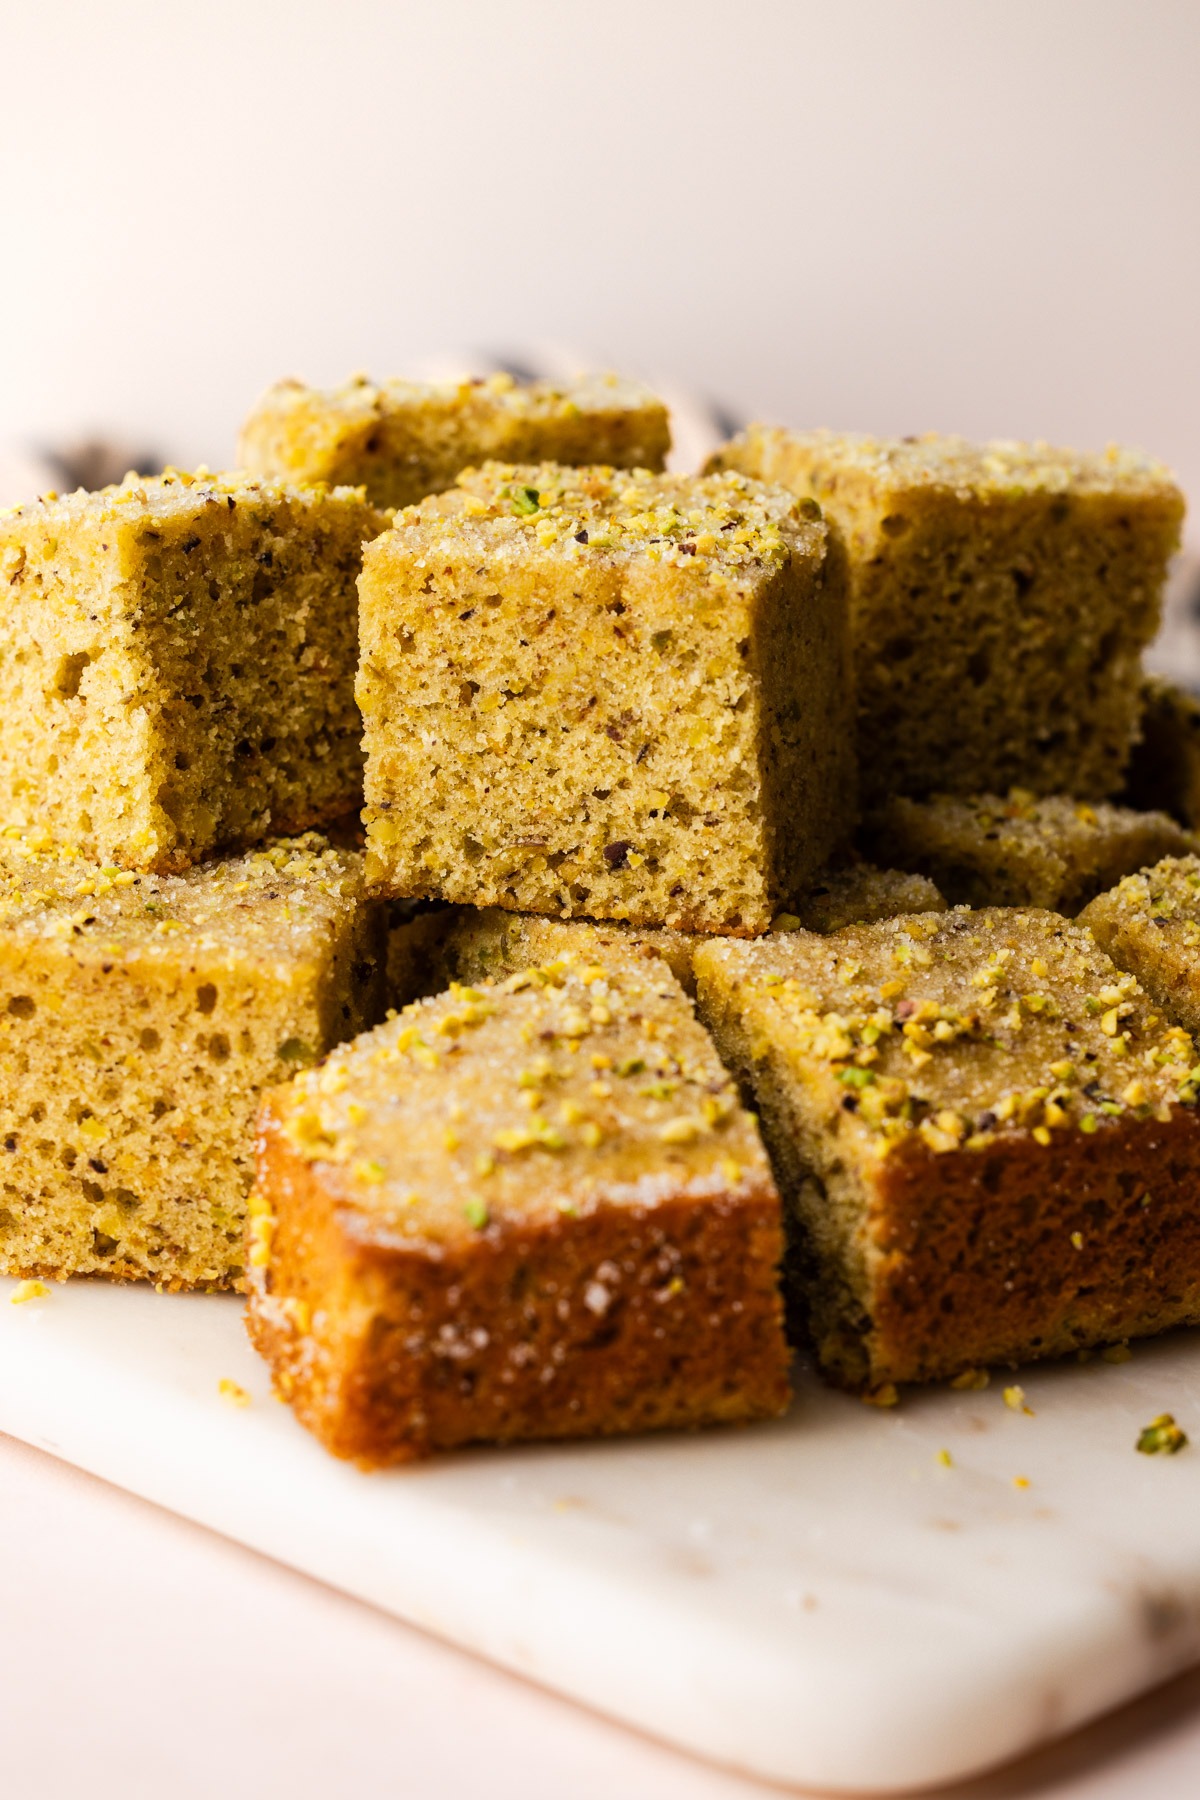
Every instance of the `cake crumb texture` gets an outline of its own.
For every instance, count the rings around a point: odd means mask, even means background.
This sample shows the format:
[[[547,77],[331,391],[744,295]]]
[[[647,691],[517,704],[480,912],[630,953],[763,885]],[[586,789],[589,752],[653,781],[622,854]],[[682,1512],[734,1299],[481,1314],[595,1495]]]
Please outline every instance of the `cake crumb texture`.
[[[1178,545],[1184,500],[1168,469],[1137,452],[1113,447],[1097,455],[1005,441],[979,445],[935,434],[892,440],[823,431],[798,433],[757,425],[718,450],[709,467],[738,469],[817,501],[846,551],[856,682],[860,783],[865,804],[899,794],[1006,792],[1012,786],[1100,799],[1117,791],[1138,729],[1142,652],[1157,632],[1168,560]]]
[[[242,1274],[245,1204],[253,1163],[253,1120],[258,1094],[377,1019],[382,1005],[384,909],[365,894],[361,857],[333,850],[315,832],[172,876],[139,875],[42,848],[8,834],[0,838],[0,1273],[31,1278],[89,1274],[148,1279],[170,1288],[236,1286]]]
[[[132,477],[116,488],[44,499],[0,513],[0,700],[6,723],[0,746],[0,824],[42,829],[100,862],[174,873],[222,848],[237,847],[325,822],[361,805],[361,728],[353,693],[357,653],[357,579],[363,543],[389,522],[355,490],[290,487],[249,477],[170,471],[156,479]]]
[[[790,495],[734,475],[699,479],[588,469],[491,465],[464,476],[458,488],[407,511],[367,550],[361,582],[362,660],[357,691],[365,726],[368,876],[387,893],[695,931],[760,933],[854,827],[844,590],[837,564],[827,559],[824,528]]]

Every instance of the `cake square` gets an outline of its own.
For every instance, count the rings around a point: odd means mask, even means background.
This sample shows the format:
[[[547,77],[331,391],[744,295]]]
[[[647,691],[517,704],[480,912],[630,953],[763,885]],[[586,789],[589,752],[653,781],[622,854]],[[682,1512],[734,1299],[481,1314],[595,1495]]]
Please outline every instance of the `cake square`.
[[[725,1060],[753,1094],[795,1234],[790,1277],[800,1292],[822,1369],[840,1383],[871,1391],[1120,1340],[1200,1320],[1200,1066],[1189,1034],[1166,1023],[1134,979],[1116,968],[1087,931],[1045,910],[959,910],[846,929],[828,939],[797,932],[756,944],[710,942],[696,951],[698,1006]]]
[[[368,877],[390,894],[699,931],[760,933],[853,826],[853,773],[844,594],[838,565],[825,556],[825,529],[789,495],[733,475],[694,479],[589,468],[487,466],[463,476],[457,489],[408,510],[367,550],[361,581],[361,666],[357,692],[365,726]]]
[[[774,932],[798,929],[828,935],[852,924],[869,923],[910,913],[947,910],[947,901],[934,882],[926,876],[896,868],[881,867],[862,859],[820,872],[806,887],[791,911],[778,915],[771,926]]]
[[[0,627],[0,701],[6,724],[0,744],[0,823],[42,828],[101,863],[175,873],[215,851],[329,821],[361,803],[361,726],[352,692],[357,658],[357,579],[363,543],[389,521],[354,491],[292,488],[242,477],[170,472],[93,493],[51,496],[0,515],[0,591],[7,598]]]
[[[552,919],[540,915],[512,913],[498,907],[453,906],[421,911],[393,923],[389,936],[388,974],[390,1003],[399,1006],[448,987],[453,980],[470,984],[498,981],[527,966],[568,953],[591,959],[608,950],[663,960],[689,997],[695,994],[693,963],[696,947],[710,939],[704,934],[610,922]],[[946,903],[932,882],[921,876],[879,869],[864,862],[822,873],[794,913],[779,914],[771,927],[773,932],[801,928],[829,933],[853,922],[865,922],[909,912],[946,909]]]
[[[150,1279],[168,1288],[236,1286],[242,1274],[245,1206],[253,1168],[253,1123],[258,1094],[380,1017],[383,997],[383,907],[365,894],[361,857],[332,849],[315,833],[171,876],[141,875],[42,850],[9,835],[0,844],[0,1272],[28,1278],[87,1274]]]
[[[370,1466],[396,1462],[470,1442],[583,1436],[774,1416],[787,1405],[787,1360],[777,1276],[783,1241],[778,1197],[757,1132],[684,995],[663,963],[607,952],[590,963],[566,955],[494,985],[453,990],[413,1005],[266,1098],[260,1115],[257,1182],[251,1204],[249,1331],[299,1418],[332,1452]]]
[[[395,1006],[442,991],[455,982],[473,985],[498,982],[532,965],[552,962],[565,954],[592,961],[609,953],[664,961],[686,994],[694,995],[693,952],[702,935],[661,928],[638,928],[619,921],[600,923],[584,920],[557,920],[540,915],[513,913],[499,907],[477,908],[454,906],[423,913],[394,925],[389,936],[389,995]]]
[[[935,795],[924,801],[897,795],[878,808],[867,821],[865,834],[876,854],[902,868],[923,872],[933,878],[952,903],[979,906],[1032,906],[1072,915],[1127,874],[1169,855],[1187,854],[1194,846],[1195,838],[1164,813],[1139,811],[1105,802],[1087,803],[1061,794],[1039,799],[1026,790],[1013,789],[1006,795]]]
[[[1193,1034],[1200,1033],[1200,856],[1166,857],[1154,866],[1129,875],[1110,890],[1097,896],[1081,914],[1078,922],[1089,929],[1099,945],[1119,967],[1131,973],[1167,1016]]]
[[[1143,682],[1140,719],[1140,736],[1128,765],[1122,798],[1133,807],[1163,810],[1191,829],[1200,828],[1200,702],[1192,694],[1160,678],[1149,676]]]
[[[432,384],[397,380],[376,384],[361,376],[334,390],[319,390],[288,380],[269,390],[243,426],[238,451],[240,465],[261,474],[296,481],[363,486],[371,500],[382,506],[404,507],[451,486],[464,468],[491,460],[519,463],[549,461],[661,470],[671,440],[666,406],[645,388],[612,375],[595,375],[563,383],[548,381],[519,382],[503,372],[483,379]]]
[[[889,441],[824,431],[797,433],[755,425],[716,453],[710,464],[782,484],[819,503],[847,552],[857,694],[860,777],[864,804],[897,794],[1005,792],[1011,786],[1097,798],[1117,790],[1138,726],[1141,651],[1157,632],[1168,560],[1178,544],[1184,504],[1168,469],[1134,452],[1112,448],[1098,456],[1006,442],[977,445],[935,434]]]

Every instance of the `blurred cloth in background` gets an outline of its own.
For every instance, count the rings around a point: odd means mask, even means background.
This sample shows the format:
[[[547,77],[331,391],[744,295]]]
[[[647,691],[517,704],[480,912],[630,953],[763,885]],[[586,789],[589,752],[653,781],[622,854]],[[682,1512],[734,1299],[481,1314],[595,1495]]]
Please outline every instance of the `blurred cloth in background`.
[[[68,440],[63,443],[33,448],[0,444],[0,508],[16,505],[46,492],[67,493],[81,487],[92,491],[120,481],[128,471],[149,475],[158,472],[170,458],[163,458],[155,451],[123,442],[119,437],[96,434]]]

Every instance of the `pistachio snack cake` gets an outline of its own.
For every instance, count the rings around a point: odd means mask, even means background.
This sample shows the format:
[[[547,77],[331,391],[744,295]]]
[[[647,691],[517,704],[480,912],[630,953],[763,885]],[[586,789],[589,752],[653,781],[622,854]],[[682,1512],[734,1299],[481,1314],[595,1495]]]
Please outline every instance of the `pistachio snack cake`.
[[[470,983],[499,980],[530,964],[570,952],[586,958],[611,950],[662,958],[687,994],[694,995],[693,957],[697,946],[709,940],[705,934],[582,920],[557,920],[538,915],[511,913],[500,907],[478,908],[459,906],[419,912],[394,924],[389,936],[389,997],[396,1006],[446,987],[454,980]],[[798,904],[798,913],[777,915],[772,931],[801,928],[823,932],[904,912],[946,909],[946,903],[932,882],[921,876],[880,869],[861,861],[842,870],[823,872]]]
[[[296,381],[283,381],[268,391],[243,426],[238,447],[239,464],[258,473],[294,481],[361,485],[377,505],[404,507],[452,485],[463,469],[489,460],[589,464],[660,471],[671,442],[666,406],[645,388],[612,375],[596,375],[561,384],[544,380],[522,383],[502,372],[483,379],[435,384],[396,380],[376,384],[360,376],[333,390],[317,390]]]
[[[248,477],[171,471],[155,479],[134,477],[100,492],[47,497],[0,514],[0,701],[6,725],[0,740],[0,823],[41,828],[101,863],[177,872],[217,850],[290,833],[333,819],[361,803],[361,728],[353,693],[357,651],[357,578],[363,544],[389,521],[356,490],[291,487]]]
[[[718,450],[709,464],[779,483],[819,503],[847,552],[856,680],[860,780],[866,804],[894,794],[1006,792],[1011,785],[1096,799],[1117,790],[1136,734],[1140,702],[1140,653],[1157,632],[1167,563],[1179,540],[1184,500],[1168,469],[1138,453],[1115,448],[1093,455],[1007,441],[977,445],[934,434],[893,440],[821,431],[797,433],[757,425]]]
[[[1200,700],[1182,688],[1152,675],[1143,681],[1139,738],[1128,765],[1122,798],[1131,806],[1165,811],[1191,829],[1200,829]]]
[[[90,1274],[149,1279],[170,1288],[231,1286],[242,1274],[246,1199],[253,1167],[253,1121],[259,1093],[375,1021],[382,1011],[383,908],[365,894],[361,856],[334,850],[315,832],[171,876],[140,875],[41,848],[45,837],[0,839],[0,1272],[28,1278]]]
[[[1200,1066],[1190,1034],[1167,1022],[1133,977],[1118,970],[1085,929],[1045,910],[961,909],[848,928],[829,938],[793,932],[754,945],[729,940],[704,944],[695,955],[699,1007],[726,1063],[753,1094],[793,1228],[792,1268],[822,1369],[840,1383],[871,1391],[1120,1340],[1200,1320]]]
[[[513,913],[499,907],[454,906],[423,914],[391,931],[389,942],[390,997],[394,1005],[443,990],[453,982],[474,984],[500,981],[534,964],[549,963],[564,955],[591,960],[610,954],[662,960],[688,995],[695,993],[691,958],[701,935],[662,928],[636,927],[617,921],[559,920],[540,915]],[[415,932],[419,950],[410,947]]]
[[[759,933],[852,830],[854,777],[844,596],[839,563],[827,557],[825,528],[790,495],[734,474],[705,478],[492,464],[463,475],[457,488],[405,511],[367,550],[361,580],[361,664],[357,692],[365,726],[368,878],[390,894],[699,931]]]
[[[777,916],[771,925],[774,932],[799,929],[826,935],[852,924],[870,923],[908,913],[946,910],[946,899],[929,876],[859,860],[818,872],[789,910]]]
[[[1013,789],[1005,796],[989,794],[970,796],[937,794],[922,801],[896,795],[876,809],[866,821],[865,836],[875,853],[897,866],[930,875],[953,904],[1013,906],[1030,905],[1071,915],[1127,874],[1170,855],[1186,854],[1196,846],[1194,837],[1163,812],[1143,812],[1104,802],[1087,803],[1061,794],[1039,799],[1026,790]]]
[[[377,1466],[476,1441],[569,1437],[775,1416],[788,1402],[788,1359],[778,1287],[782,1234],[778,1195],[755,1127],[666,965],[608,950],[592,963],[566,955],[494,985],[462,987],[412,1005],[263,1100],[249,1234],[249,1330],[298,1416],[334,1453]]]
[[[1168,856],[1154,866],[1125,877],[1111,889],[1097,896],[1081,914],[1079,920],[1118,966],[1132,973],[1166,1015],[1192,1033],[1200,1033],[1200,856]]]

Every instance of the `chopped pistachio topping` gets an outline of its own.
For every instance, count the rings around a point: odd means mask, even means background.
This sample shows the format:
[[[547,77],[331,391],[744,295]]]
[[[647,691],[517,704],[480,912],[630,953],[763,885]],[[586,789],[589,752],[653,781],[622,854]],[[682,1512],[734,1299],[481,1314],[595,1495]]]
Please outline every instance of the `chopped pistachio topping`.
[[[1141,1431],[1136,1442],[1136,1449],[1142,1454],[1175,1454],[1187,1445],[1188,1437],[1169,1412],[1158,1416]]]
[[[1133,976],[1115,971],[1086,931],[1049,912],[959,909],[846,928],[829,940],[803,934],[777,934],[752,945],[703,949],[699,961],[718,955],[735,966],[747,1013],[763,1044],[780,1044],[800,1079],[813,1088],[831,1082],[846,1129],[868,1132],[882,1152],[916,1135],[935,1154],[982,1151],[1001,1134],[1023,1133],[1045,1151],[1066,1131],[1090,1136],[1128,1118],[1169,1118],[1172,1108],[1197,1104],[1200,1068],[1192,1036],[1157,1013]]]
[[[0,832],[0,926],[25,938],[69,941],[73,952],[108,959],[128,956],[178,962],[181,933],[199,950],[215,955],[279,954],[318,931],[338,901],[362,892],[361,858],[334,848],[317,832],[268,844],[239,856],[202,864],[178,876],[103,870],[85,861],[74,846],[54,842],[48,832],[12,825]],[[294,1037],[281,1041],[276,1052],[287,1063],[311,1062],[315,1053],[302,1039]]]
[[[951,1389],[972,1391],[985,1389],[989,1385],[990,1379],[989,1372],[985,1369],[972,1368],[961,1372],[950,1381]]]
[[[557,464],[517,465],[489,462],[460,474],[458,488],[429,498],[397,515],[394,528],[399,532],[453,518],[457,533],[474,531],[493,548],[525,540],[571,560],[621,557],[679,566],[717,583],[784,563],[794,545],[817,546],[825,528],[809,506],[781,488],[770,488],[733,473],[702,477],[660,475],[595,466],[572,468]]]
[[[43,1281],[33,1279],[21,1280],[11,1294],[10,1299],[12,1304],[23,1304],[47,1297],[51,1291]]]

